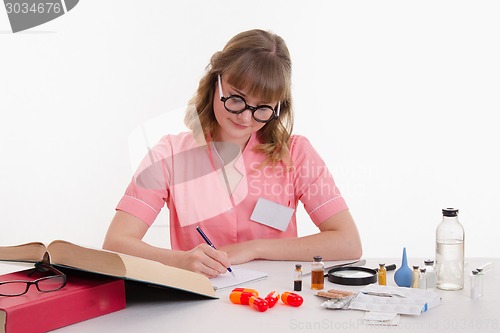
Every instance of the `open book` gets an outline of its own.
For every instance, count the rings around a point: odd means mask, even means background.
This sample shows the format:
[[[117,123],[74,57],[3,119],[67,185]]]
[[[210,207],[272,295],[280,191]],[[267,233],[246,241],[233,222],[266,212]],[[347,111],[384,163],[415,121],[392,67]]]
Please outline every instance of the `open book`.
[[[63,240],[56,240],[47,245],[39,242],[35,242],[14,246],[0,246],[0,260],[5,261],[30,262],[36,262],[44,260],[54,265],[112,276],[162,287],[172,288],[217,299],[213,286],[206,276],[186,270],[165,265],[158,262],[114,252],[83,247]]]

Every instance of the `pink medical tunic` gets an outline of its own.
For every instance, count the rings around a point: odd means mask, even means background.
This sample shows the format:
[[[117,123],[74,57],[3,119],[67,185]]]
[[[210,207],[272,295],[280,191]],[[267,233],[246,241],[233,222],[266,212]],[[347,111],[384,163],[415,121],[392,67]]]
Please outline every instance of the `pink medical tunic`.
[[[263,167],[261,163],[265,160],[265,155],[251,149],[260,142],[256,134],[252,136],[243,152],[224,143],[198,143],[189,131],[175,135],[168,135],[162,138],[143,160],[116,209],[130,213],[151,226],[165,203],[170,211],[170,233],[172,250],[188,250],[204,242],[195,229],[199,226],[217,247],[255,239],[297,237],[297,226],[295,210],[300,200],[303,204],[312,221],[318,226],[328,218],[341,211],[348,208],[323,160],[305,137],[296,135],[292,136],[290,148],[292,167],[288,167],[283,163]],[[272,206],[266,206],[264,213],[261,208],[260,215],[266,215],[270,223],[255,222],[252,216],[259,200],[271,202]],[[290,212],[290,217],[285,219],[280,215],[282,228],[274,227],[273,216],[279,216],[278,212]]]

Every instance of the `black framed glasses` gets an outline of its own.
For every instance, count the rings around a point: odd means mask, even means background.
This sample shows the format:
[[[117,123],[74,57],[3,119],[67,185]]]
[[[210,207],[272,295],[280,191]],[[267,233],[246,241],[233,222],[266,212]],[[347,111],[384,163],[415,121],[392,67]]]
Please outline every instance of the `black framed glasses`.
[[[35,272],[40,272],[44,273],[49,272],[57,274],[55,275],[46,276],[32,281],[26,280],[16,280],[0,282],[0,296],[19,296],[27,293],[31,285],[35,285],[38,291],[43,292],[50,292],[59,290],[66,285],[66,275],[49,264],[39,262],[35,264],[35,269],[28,273],[28,277],[32,276]]]
[[[253,119],[257,121],[257,122],[266,123],[270,121],[279,117],[281,103],[279,101],[276,108],[266,105],[251,106],[247,104],[245,99],[239,95],[231,95],[227,97],[223,97],[221,78],[220,73],[218,76],[218,80],[220,99],[224,104],[225,109],[229,112],[235,114],[239,114],[247,110],[251,110]]]

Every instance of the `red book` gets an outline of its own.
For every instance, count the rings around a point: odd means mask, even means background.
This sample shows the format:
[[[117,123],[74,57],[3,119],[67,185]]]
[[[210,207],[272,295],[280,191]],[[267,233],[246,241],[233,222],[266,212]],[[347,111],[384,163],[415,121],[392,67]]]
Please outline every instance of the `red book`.
[[[72,271],[67,271],[67,285],[56,291],[43,293],[38,291],[35,285],[31,285],[27,293],[20,296],[0,296],[0,332],[11,333],[29,333],[46,332],[58,328],[120,310],[125,308],[125,288],[123,279],[84,272]],[[8,274],[0,275],[0,281],[25,280],[32,281],[37,278],[28,277],[28,272],[33,270],[25,270]]]

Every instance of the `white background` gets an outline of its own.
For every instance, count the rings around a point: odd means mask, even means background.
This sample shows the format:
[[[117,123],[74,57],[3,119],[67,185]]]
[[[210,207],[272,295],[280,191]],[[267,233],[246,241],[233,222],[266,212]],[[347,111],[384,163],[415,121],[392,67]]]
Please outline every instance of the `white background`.
[[[500,256],[498,243],[499,205],[498,114],[500,110],[500,3],[496,1],[198,1],[166,1],[82,0],[71,12],[51,22],[13,35],[4,7],[0,7],[0,245],[7,245],[36,240],[49,241],[60,238],[99,248],[117,204],[147,146],[140,125],[145,129],[150,146],[163,134],[182,130],[182,110],[195,90],[211,55],[236,33],[253,28],[269,29],[286,39],[293,59],[293,87],[296,122],[294,133],[306,135],[328,163],[358,225],[362,237],[365,257],[399,257],[405,245],[409,256],[433,257],[435,228],[440,221],[442,207],[459,207],[460,219],[466,230],[466,257]],[[168,246],[168,216],[163,212],[147,237],[152,243]],[[299,211],[300,234],[316,232],[306,213]]]

